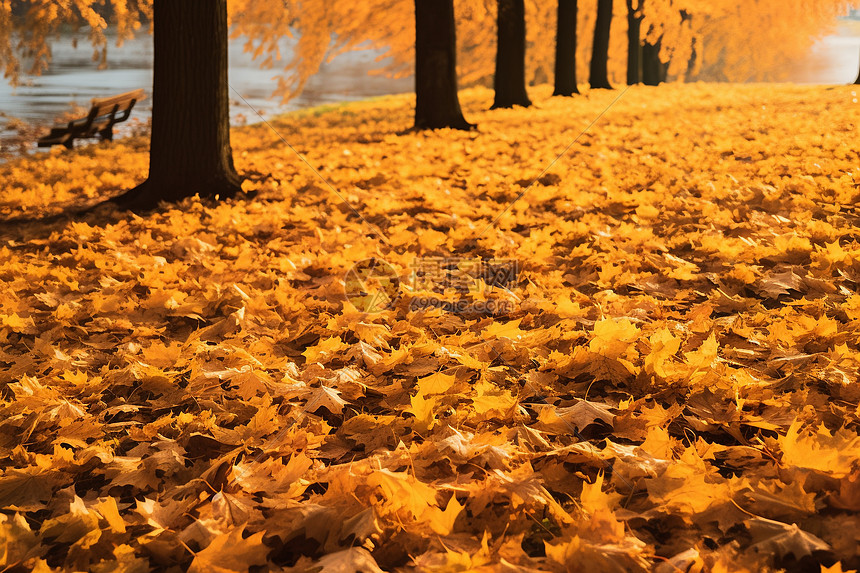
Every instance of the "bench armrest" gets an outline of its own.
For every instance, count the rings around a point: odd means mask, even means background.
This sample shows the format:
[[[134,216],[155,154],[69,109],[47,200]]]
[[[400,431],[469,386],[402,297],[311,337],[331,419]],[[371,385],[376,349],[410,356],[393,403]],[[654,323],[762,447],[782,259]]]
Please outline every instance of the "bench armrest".
[[[126,121],[129,117],[137,101],[136,99],[132,99],[127,107],[119,118],[114,118],[114,122],[117,123]]]

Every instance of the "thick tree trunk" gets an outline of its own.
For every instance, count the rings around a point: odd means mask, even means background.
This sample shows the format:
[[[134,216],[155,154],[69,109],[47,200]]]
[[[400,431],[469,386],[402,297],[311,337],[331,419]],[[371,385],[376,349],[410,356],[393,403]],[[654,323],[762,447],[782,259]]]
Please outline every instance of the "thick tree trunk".
[[[595,26],[593,50],[591,62],[589,83],[592,88],[601,89],[612,89],[608,79],[608,58],[611,24],[613,13],[613,0],[598,0],[597,18]]]
[[[118,203],[132,209],[148,209],[156,206],[159,201],[173,202],[198,194],[202,197],[232,197],[241,190],[239,177],[233,165],[229,129],[227,0],[154,0],[154,67],[152,127],[149,177],[143,184],[117,199]]]
[[[497,0],[497,50],[494,80],[495,98],[491,109],[504,108],[510,108],[516,105],[526,107],[531,105],[526,89],[525,70],[526,32],[524,0]]]
[[[643,83],[650,86],[654,86],[658,85],[666,80],[667,65],[660,60],[659,56],[661,48],[661,42],[659,41],[655,44],[645,43],[642,48],[643,72]]]
[[[555,86],[553,95],[562,96],[571,96],[579,93],[576,76],[576,61],[578,4],[577,0],[558,0],[556,52],[555,71]]]
[[[415,86],[416,94],[415,129],[455,128],[467,130],[475,127],[464,119],[458,99],[456,67],[456,42],[453,0],[415,0],[416,47]]]
[[[627,85],[634,85],[640,83],[641,79],[641,40],[640,42],[642,17],[640,11],[642,7],[642,0],[626,0],[628,12],[627,11],[628,29],[628,52],[627,75]]]

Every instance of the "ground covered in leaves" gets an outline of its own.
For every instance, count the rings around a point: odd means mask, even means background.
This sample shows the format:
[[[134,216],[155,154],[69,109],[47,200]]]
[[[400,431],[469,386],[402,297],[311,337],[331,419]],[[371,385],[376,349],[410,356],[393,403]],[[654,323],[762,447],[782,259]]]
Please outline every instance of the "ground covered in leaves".
[[[403,96],[286,116],[271,123],[309,165],[264,124],[234,131],[234,153],[250,197],[219,204],[190,201],[140,218],[104,207],[81,217],[33,221],[57,208],[86,204],[140,182],[147,172],[146,142],[134,139],[0,164],[0,393],[0,570],[164,571],[640,571],[846,570],[860,566],[860,411],[860,285],[858,112],[856,88],[689,85],[631,89],[545,173],[541,173],[621,92],[604,90],[566,100],[535,89],[536,108],[489,111],[490,91],[464,91],[464,109],[478,131],[409,133],[412,100]],[[387,261],[399,276],[376,287],[398,290],[390,309],[364,314],[345,298],[345,278],[355,262]],[[417,267],[441,258],[460,289],[418,285]],[[520,268],[514,279],[500,282],[477,270],[492,260]],[[415,305],[431,298],[465,304]]]

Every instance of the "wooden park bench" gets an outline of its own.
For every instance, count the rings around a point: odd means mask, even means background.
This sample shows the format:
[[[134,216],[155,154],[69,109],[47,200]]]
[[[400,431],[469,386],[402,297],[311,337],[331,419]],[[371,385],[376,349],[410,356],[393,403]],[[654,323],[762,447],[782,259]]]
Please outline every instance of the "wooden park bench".
[[[87,116],[82,118],[71,121],[66,125],[59,125],[52,128],[50,133],[38,140],[38,147],[50,147],[54,145],[65,145],[69,150],[73,148],[74,139],[98,137],[102,140],[109,141],[113,139],[113,125],[127,120],[135,104],[146,97],[143,89],[136,90],[107,98],[92,98],[92,106]]]

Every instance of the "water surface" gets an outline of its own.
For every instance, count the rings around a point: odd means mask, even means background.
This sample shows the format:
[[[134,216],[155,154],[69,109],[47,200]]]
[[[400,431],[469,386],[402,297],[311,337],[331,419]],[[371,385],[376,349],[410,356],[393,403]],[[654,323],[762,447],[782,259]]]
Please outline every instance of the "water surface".
[[[146,120],[151,112],[151,96],[153,52],[152,37],[144,34],[117,48],[112,42],[108,49],[108,68],[101,71],[92,59],[93,49],[83,41],[75,47],[71,37],[62,37],[52,43],[53,58],[49,69],[40,76],[24,76],[22,85],[14,87],[0,80],[0,110],[6,117],[0,117],[0,146],[11,133],[5,129],[9,118],[17,118],[46,129],[54,123],[56,118],[76,105],[89,108],[91,98],[108,96],[144,87],[149,97],[135,108],[131,118]],[[243,49],[243,40],[233,40],[229,46],[229,70],[231,113],[234,123],[245,118],[252,123],[260,120],[254,110],[260,111],[264,117],[288,111],[322,104],[346,101],[393,93],[402,93],[414,90],[414,80],[410,78],[395,79],[368,75],[369,71],[380,68],[375,60],[379,52],[366,51],[346,53],[323,65],[318,74],[309,79],[302,95],[283,105],[280,99],[271,97],[277,86],[276,75],[280,73],[279,69],[262,70]],[[284,53],[290,53],[290,40],[284,39]]]

